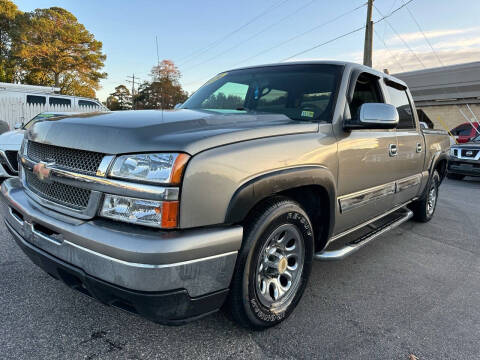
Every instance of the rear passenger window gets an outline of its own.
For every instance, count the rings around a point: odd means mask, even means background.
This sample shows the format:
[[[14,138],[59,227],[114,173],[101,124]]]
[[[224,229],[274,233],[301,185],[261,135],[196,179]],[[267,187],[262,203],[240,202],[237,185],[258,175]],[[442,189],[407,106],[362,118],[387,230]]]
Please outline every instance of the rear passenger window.
[[[413,129],[416,127],[414,117],[410,103],[407,94],[406,89],[400,89],[387,85],[387,89],[390,96],[390,103],[396,107],[399,115],[399,123],[397,127],[399,129]]]
[[[69,99],[64,98],[50,97],[49,100],[49,104],[52,105],[66,105],[70,106],[71,104],[71,100]]]
[[[46,104],[46,97],[42,96],[32,95],[27,95],[26,100],[28,104]]]
[[[92,101],[82,100],[78,100],[78,105],[81,106],[98,106],[98,104]]]

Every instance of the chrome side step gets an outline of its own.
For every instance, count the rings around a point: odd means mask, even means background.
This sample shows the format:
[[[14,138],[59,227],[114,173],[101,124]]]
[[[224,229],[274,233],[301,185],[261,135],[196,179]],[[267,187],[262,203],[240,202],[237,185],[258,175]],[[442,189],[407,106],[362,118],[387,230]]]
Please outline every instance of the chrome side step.
[[[345,246],[339,249],[333,250],[325,250],[314,255],[315,260],[323,261],[340,260],[355,252],[379,236],[399,226],[413,217],[413,213],[411,210],[404,208],[395,219],[375,228],[370,232],[356,239],[345,244]]]

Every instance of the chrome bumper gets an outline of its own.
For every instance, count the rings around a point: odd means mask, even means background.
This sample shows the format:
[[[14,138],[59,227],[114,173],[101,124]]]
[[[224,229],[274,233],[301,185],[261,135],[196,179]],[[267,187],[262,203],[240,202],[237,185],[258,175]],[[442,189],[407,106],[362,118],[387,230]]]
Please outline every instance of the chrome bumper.
[[[166,291],[176,289],[186,289],[191,298],[228,288],[234,269],[237,253],[242,241],[243,231],[241,226],[209,228],[193,230],[161,231],[99,219],[85,221],[67,216],[41,206],[30,198],[24,191],[18,178],[7,179],[1,186],[2,202],[1,209],[8,228],[17,240],[32,245],[65,262],[81,269],[87,274],[115,285],[132,290],[153,292]]]

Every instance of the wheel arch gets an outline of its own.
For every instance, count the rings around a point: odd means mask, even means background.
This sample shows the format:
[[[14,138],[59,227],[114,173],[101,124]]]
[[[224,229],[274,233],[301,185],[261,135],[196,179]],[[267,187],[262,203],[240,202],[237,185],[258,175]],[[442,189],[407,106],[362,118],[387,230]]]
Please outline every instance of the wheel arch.
[[[273,171],[253,178],[241,185],[234,194],[230,200],[225,219],[225,223],[242,223],[253,210],[267,199],[279,195],[285,196],[299,203],[305,210],[311,219],[315,234],[315,248],[317,252],[324,247],[334,228],[336,205],[336,190],[334,176],[325,166],[303,166]]]

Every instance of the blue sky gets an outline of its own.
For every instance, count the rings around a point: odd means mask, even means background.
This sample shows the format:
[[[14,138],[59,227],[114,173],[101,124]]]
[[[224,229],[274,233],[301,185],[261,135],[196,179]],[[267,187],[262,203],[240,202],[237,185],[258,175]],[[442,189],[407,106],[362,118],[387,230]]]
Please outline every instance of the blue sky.
[[[184,0],[168,1],[138,0],[134,1],[114,0],[13,0],[22,11],[58,6],[65,8],[74,14],[98,40],[103,41],[103,49],[107,57],[104,70],[109,74],[107,79],[102,81],[102,89],[96,93],[102,101],[121,83],[131,86],[124,80],[133,73],[142,80],[149,80],[150,68],[157,63],[155,36],[158,36],[159,52],[160,59],[172,59],[183,73],[181,81],[187,91],[192,92],[212,76],[221,71],[240,66],[276,62],[362,26],[365,22],[366,6],[358,9],[339,19],[273,49],[267,50],[353,9],[363,4],[363,0],[328,1],[324,0],[244,0],[240,1],[216,0]],[[480,26],[478,19],[480,12],[480,0],[415,0],[407,6],[422,28],[443,64],[480,61]],[[389,68],[392,73],[429,67],[440,66],[440,62],[431,50],[406,8],[402,8],[388,19],[390,25],[385,21],[375,25],[376,35],[374,41],[374,67],[380,69]],[[364,32],[360,31],[295,57],[290,60],[315,59],[333,59],[362,62]],[[375,0],[375,6],[385,15],[408,0]],[[375,9],[374,20],[381,17]],[[240,28],[234,35],[225,36]]]

